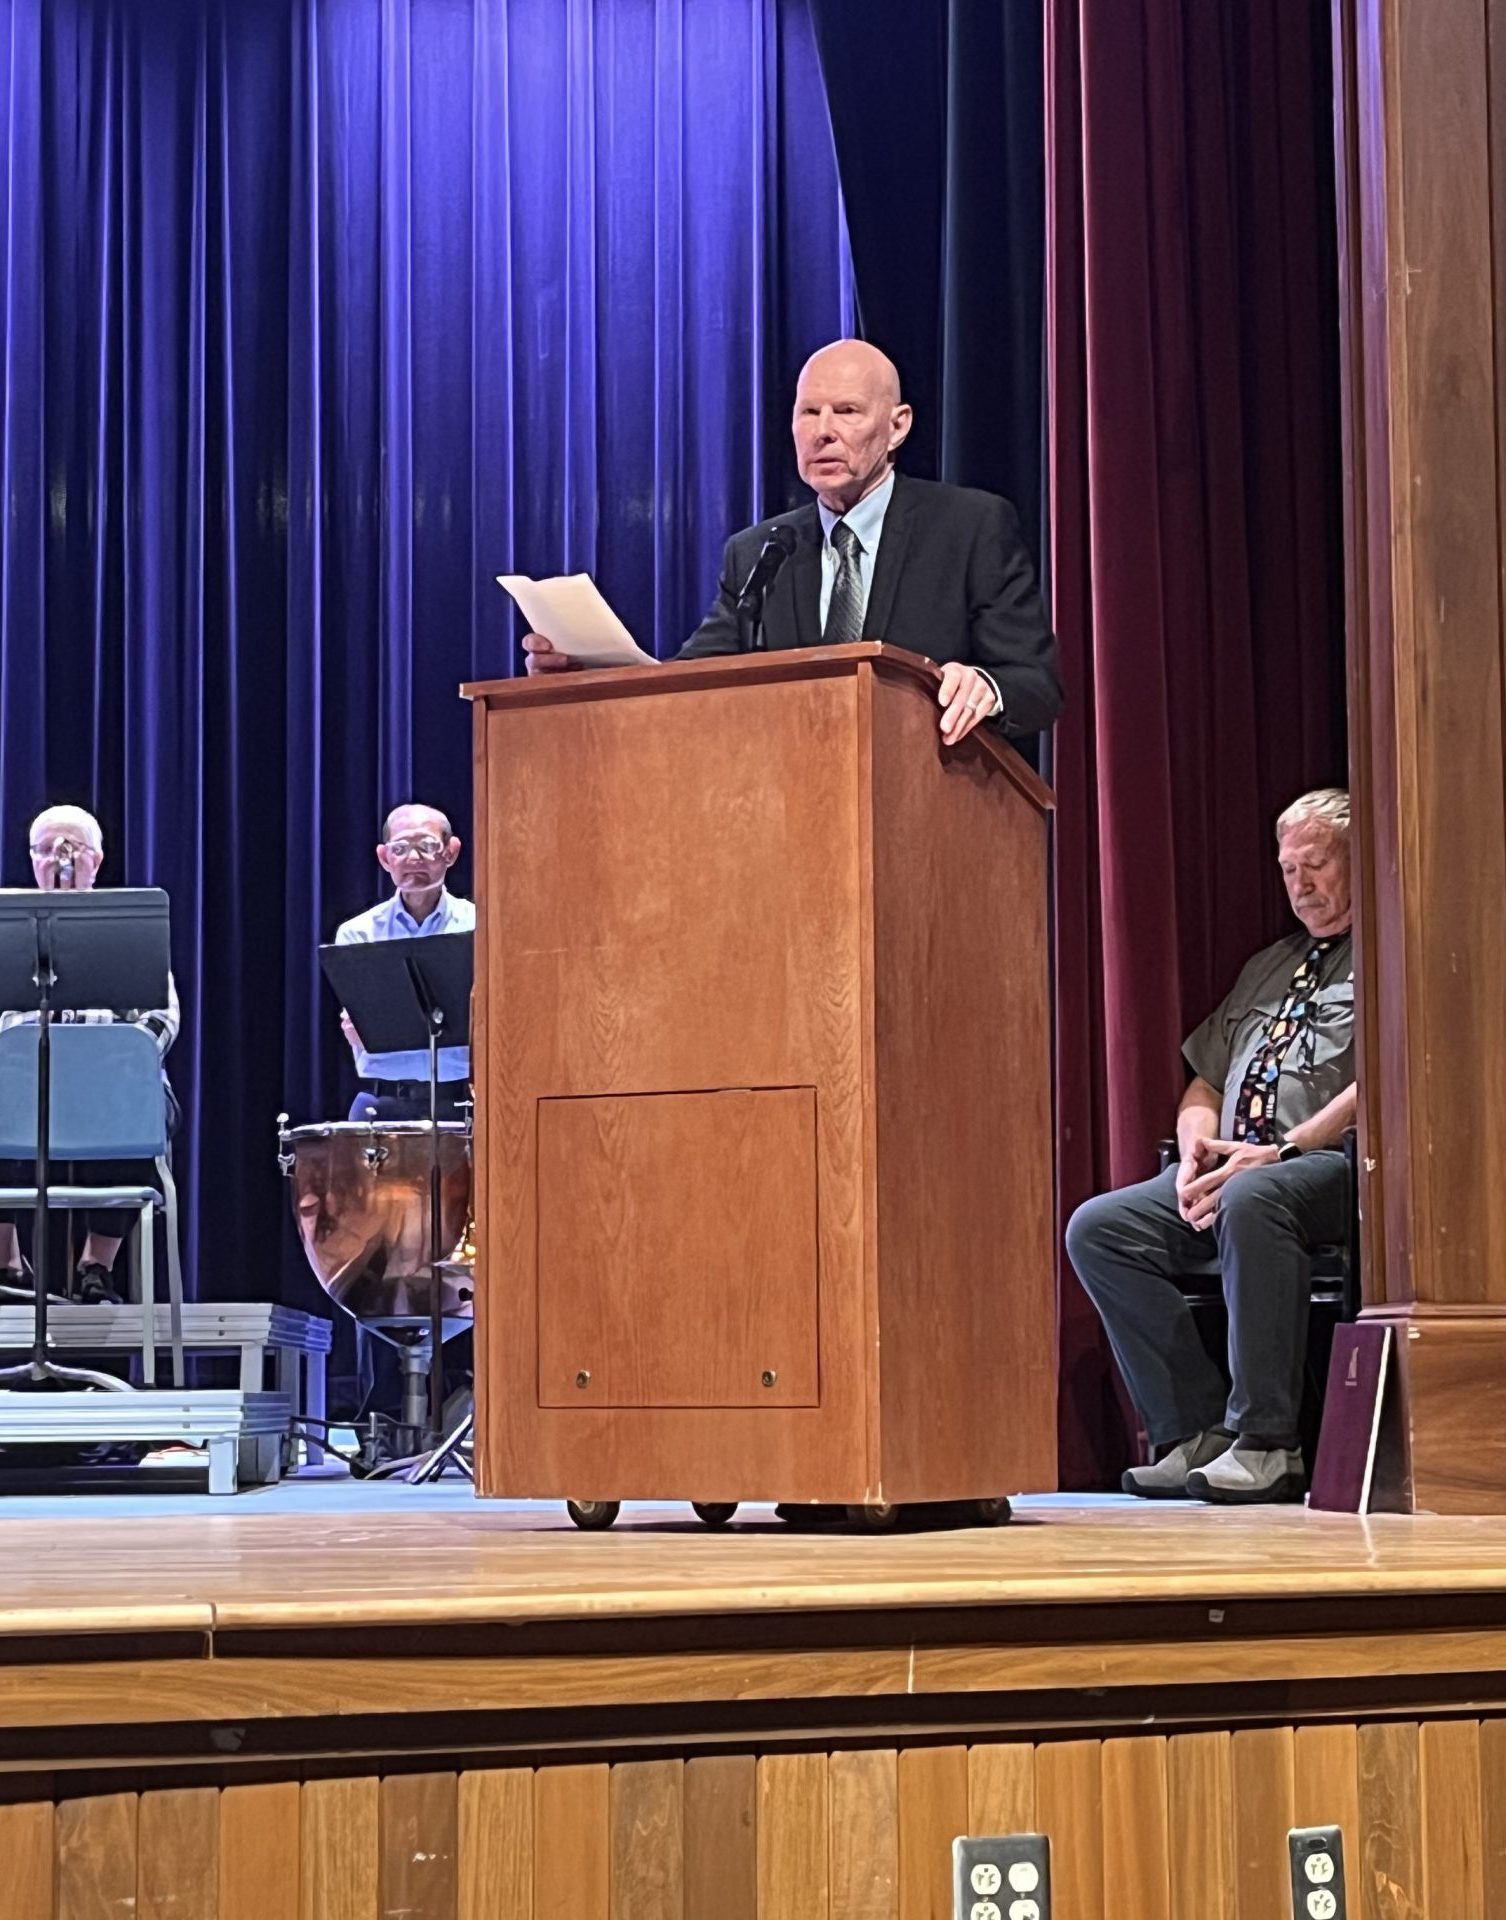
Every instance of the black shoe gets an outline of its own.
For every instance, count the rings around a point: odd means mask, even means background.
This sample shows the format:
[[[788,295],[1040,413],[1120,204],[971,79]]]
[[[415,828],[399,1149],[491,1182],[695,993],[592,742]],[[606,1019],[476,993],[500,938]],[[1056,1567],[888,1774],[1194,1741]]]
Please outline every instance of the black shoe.
[[[0,1268],[0,1300],[12,1297],[30,1299],[34,1296],[33,1276],[30,1268],[23,1262],[20,1266]]]
[[[82,1262],[77,1269],[75,1276],[75,1296],[83,1304],[122,1304],[122,1297],[115,1287],[110,1270],[96,1262]]]

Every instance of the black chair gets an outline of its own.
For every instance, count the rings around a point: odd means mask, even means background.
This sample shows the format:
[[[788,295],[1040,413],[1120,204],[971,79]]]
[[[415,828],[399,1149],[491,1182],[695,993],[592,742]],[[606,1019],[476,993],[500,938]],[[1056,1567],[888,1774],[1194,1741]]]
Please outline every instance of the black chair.
[[[1309,1327],[1302,1423],[1303,1452],[1309,1462],[1314,1458],[1333,1330],[1339,1324],[1357,1319],[1360,1307],[1358,1150],[1356,1130],[1347,1129],[1341,1140],[1348,1176],[1348,1232],[1344,1241],[1315,1250],[1312,1273],[1311,1302],[1316,1314]],[[1225,1307],[1216,1258],[1191,1264],[1175,1279],[1193,1311],[1206,1350],[1222,1369],[1227,1366],[1227,1332],[1221,1317]],[[1159,1168],[1163,1172],[1177,1160],[1177,1141],[1166,1138],[1158,1143]]]

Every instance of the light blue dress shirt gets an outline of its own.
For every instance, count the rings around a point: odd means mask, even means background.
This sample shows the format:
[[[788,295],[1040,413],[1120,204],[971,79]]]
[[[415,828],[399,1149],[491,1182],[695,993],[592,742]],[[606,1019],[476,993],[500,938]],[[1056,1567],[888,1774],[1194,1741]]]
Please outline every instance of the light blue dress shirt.
[[[442,890],[436,906],[420,925],[408,912],[397,892],[377,906],[341,924],[335,936],[335,944],[349,944],[474,931],[476,920],[475,904]],[[430,1069],[427,1050],[369,1053],[360,1047],[353,1049],[358,1075],[365,1080],[426,1081]],[[469,1049],[462,1047],[440,1047],[438,1064],[440,1080],[445,1082],[469,1079]]]
[[[861,604],[865,620],[867,611],[877,553],[887,512],[894,493],[895,475],[892,469],[887,478],[844,515],[834,514],[823,502],[817,502],[823,533],[821,556],[820,626],[824,631],[840,560],[832,540],[833,529],[843,520],[858,540],[857,566],[859,571]],[[1002,700],[992,676],[979,667],[980,673],[994,693],[994,703],[989,715],[998,713],[1002,707]]]

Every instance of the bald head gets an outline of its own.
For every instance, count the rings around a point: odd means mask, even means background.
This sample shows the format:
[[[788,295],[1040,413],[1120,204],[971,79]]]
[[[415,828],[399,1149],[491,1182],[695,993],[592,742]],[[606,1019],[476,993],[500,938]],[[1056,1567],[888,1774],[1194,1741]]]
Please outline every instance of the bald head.
[[[898,406],[902,398],[898,370],[888,356],[871,343],[855,339],[843,339],[817,350],[806,363],[799,377],[797,392],[809,383],[838,382],[854,388],[860,388],[882,404]]]
[[[888,357],[866,341],[842,340],[821,349],[806,362],[797,384],[793,429],[800,475],[830,510],[841,515],[887,479],[897,450],[911,430],[911,408],[902,400],[898,371]]]

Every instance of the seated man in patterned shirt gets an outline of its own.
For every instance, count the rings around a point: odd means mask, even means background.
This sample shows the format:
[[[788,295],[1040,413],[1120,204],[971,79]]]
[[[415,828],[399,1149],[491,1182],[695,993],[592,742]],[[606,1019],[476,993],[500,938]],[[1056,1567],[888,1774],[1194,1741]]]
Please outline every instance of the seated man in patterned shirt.
[[[45,809],[31,824],[29,847],[35,883],[40,890],[88,890],[93,888],[106,854],[99,821],[82,807],[62,805]],[[136,1216],[132,1211],[90,1209],[86,1219],[87,1233],[69,1291],[84,1302],[118,1304],[121,1298],[112,1273],[119,1249]],[[176,985],[169,974],[167,1008],[150,1011],[92,1011],[59,1015],[61,1021],[95,1024],[127,1020],[150,1031],[164,1060],[181,1027]],[[57,1166],[53,1178],[73,1184],[99,1186],[154,1186],[157,1174],[149,1164],[87,1162],[71,1170]],[[0,1282],[15,1289],[26,1285],[27,1274],[20,1255],[16,1225],[0,1221]],[[35,1178],[33,1162],[0,1162],[0,1186],[25,1187]],[[180,1115],[164,1070],[163,1087],[170,1132],[175,1131]],[[35,1013],[2,1012],[0,1028],[38,1018]]]
[[[474,931],[475,904],[450,893],[444,881],[462,849],[446,815],[435,808],[410,803],[394,809],[386,819],[376,858],[393,883],[393,892],[378,905],[340,925],[335,937],[337,945]],[[353,1053],[358,1074],[368,1084],[357,1094],[348,1116],[353,1120],[427,1119],[429,1109],[429,1057],[427,1051],[377,1054],[365,1049],[348,1013],[342,1011],[341,1025]],[[439,1118],[459,1119],[461,1104],[469,1099],[469,1052],[466,1046],[447,1046],[439,1054]]]
[[[1067,1228],[1068,1257],[1099,1313],[1158,1460],[1124,1474],[1124,1490],[1138,1496],[1243,1503],[1301,1499],[1306,1484],[1298,1434],[1313,1251],[1345,1237],[1348,1212],[1348,1170],[1339,1144],[1356,1113],[1348,794],[1325,788],[1294,801],[1277,822],[1279,859],[1291,906],[1303,929],[1257,954],[1243,969],[1230,995],[1183,1046],[1192,1077],[1177,1115],[1179,1163],[1154,1179],[1094,1198],[1076,1210]],[[1230,1391],[1205,1351],[1176,1276],[1214,1260],[1220,1268],[1228,1311]]]

